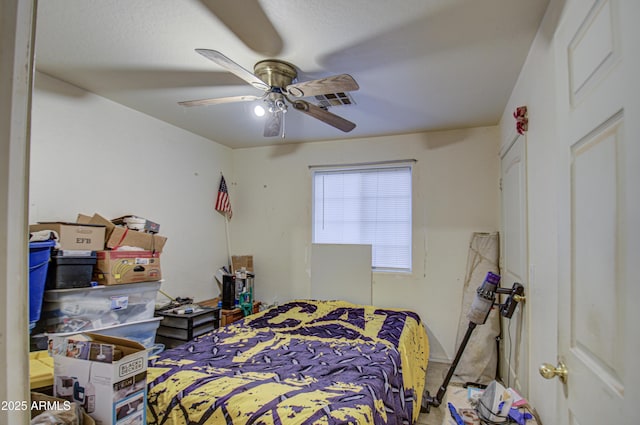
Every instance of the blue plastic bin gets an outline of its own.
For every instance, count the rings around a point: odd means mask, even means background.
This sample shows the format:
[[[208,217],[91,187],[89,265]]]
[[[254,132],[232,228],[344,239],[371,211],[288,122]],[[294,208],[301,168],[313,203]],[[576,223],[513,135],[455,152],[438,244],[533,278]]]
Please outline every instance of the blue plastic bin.
[[[36,323],[40,318],[44,291],[49,261],[50,261],[51,249],[55,244],[55,241],[44,241],[40,242],[29,242],[30,251],[29,256],[29,315],[30,329],[33,329]]]

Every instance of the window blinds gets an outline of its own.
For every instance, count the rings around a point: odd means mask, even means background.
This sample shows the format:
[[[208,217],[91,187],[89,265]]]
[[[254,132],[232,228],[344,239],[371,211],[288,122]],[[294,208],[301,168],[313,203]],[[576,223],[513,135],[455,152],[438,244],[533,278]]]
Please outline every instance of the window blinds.
[[[337,243],[372,244],[372,268],[382,271],[411,271],[411,165],[388,167],[367,167],[333,170],[317,170],[313,172],[313,243]]]

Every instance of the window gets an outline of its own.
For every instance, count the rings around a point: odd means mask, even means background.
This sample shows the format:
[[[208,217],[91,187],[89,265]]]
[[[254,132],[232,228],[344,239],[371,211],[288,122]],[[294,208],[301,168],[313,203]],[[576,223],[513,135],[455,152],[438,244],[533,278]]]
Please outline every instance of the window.
[[[397,165],[391,166],[381,166],[355,167],[336,169],[318,169],[313,172],[313,243],[372,244],[372,266],[374,271],[392,271],[411,272],[411,212],[412,208],[411,189],[411,165]]]

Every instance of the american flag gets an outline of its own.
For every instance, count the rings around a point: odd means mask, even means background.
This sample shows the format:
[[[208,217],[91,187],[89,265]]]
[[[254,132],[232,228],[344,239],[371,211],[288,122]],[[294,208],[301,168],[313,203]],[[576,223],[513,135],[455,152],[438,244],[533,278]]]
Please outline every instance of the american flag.
[[[227,216],[228,219],[231,219],[232,215],[232,211],[230,203],[229,196],[226,183],[224,177],[221,175],[221,179],[217,197],[215,206],[215,210],[216,210]]]

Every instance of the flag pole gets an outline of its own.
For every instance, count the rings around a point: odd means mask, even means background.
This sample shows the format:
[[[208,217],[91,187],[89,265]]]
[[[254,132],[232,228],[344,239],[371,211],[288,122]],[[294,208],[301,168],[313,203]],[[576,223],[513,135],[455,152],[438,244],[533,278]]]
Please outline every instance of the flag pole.
[[[228,214],[224,214],[225,218],[225,229],[227,246],[228,254],[228,260],[230,268],[232,268],[232,259],[230,238],[229,229],[229,223]],[[230,273],[234,272],[232,271],[234,270],[229,270]]]
[[[227,246],[229,267],[232,267],[232,261],[230,237],[229,226],[229,219],[232,214],[227,185],[222,172],[218,192],[216,199],[215,206],[215,210],[223,214],[225,218],[225,230]]]

